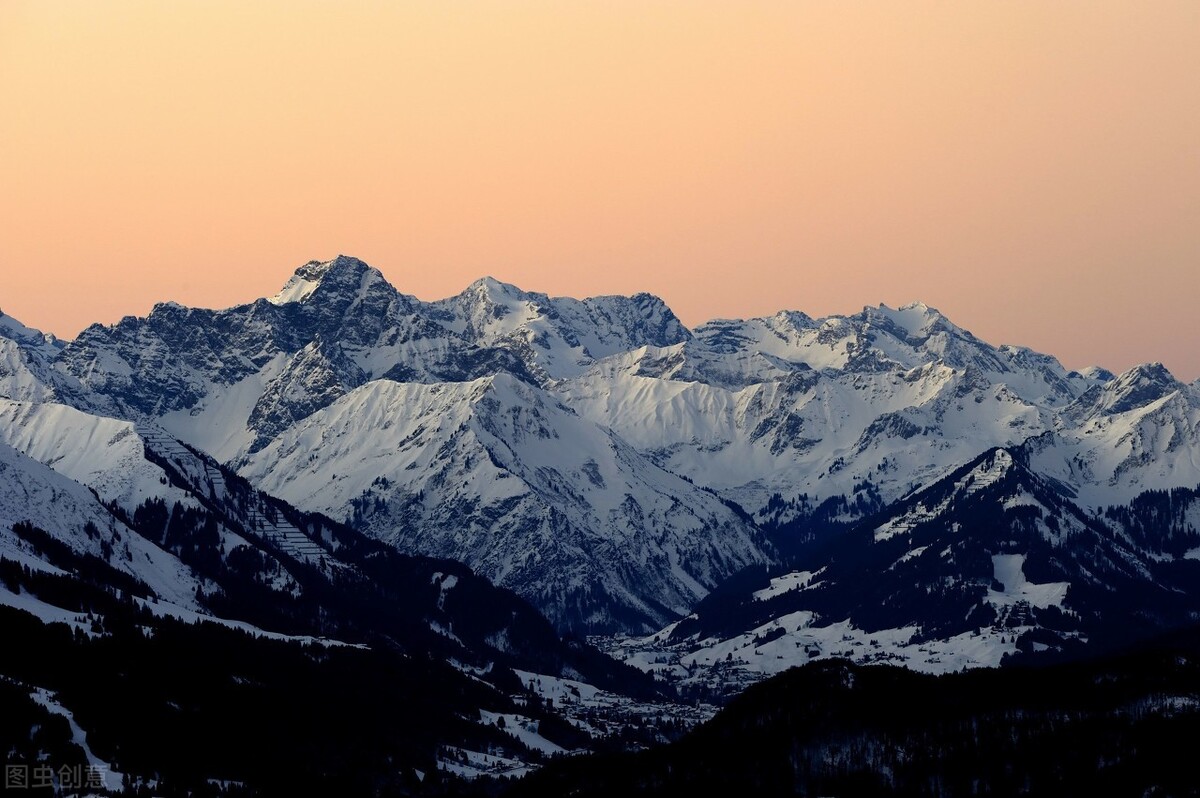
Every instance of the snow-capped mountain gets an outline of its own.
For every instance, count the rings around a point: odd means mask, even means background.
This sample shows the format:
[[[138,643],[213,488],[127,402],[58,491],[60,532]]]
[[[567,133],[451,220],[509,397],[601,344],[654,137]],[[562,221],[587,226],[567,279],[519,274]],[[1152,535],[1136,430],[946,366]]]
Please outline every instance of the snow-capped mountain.
[[[54,337],[29,327],[0,311],[0,396],[26,401],[49,401],[61,396],[79,397],[80,392],[77,381],[54,369],[53,365],[65,344]]]
[[[612,428],[666,466],[733,499],[767,525],[788,522],[794,515],[783,503],[799,501],[814,506],[830,499],[852,496],[857,485],[868,484],[884,503],[894,500],[992,446],[1018,445],[1033,435],[1056,428],[1062,409],[1099,384],[1100,377],[1068,372],[1055,359],[1019,347],[987,345],[927,306],[916,304],[899,309],[869,308],[853,316],[814,320],[800,313],[781,313],[766,319],[711,322],[698,328],[694,340],[670,349],[642,349],[600,362],[592,371],[559,386],[580,413]]]
[[[660,298],[644,293],[630,297],[610,296],[583,299],[551,298],[544,294],[527,292],[489,277],[474,283],[458,296],[432,303],[433,317],[440,323],[479,346],[502,347],[519,354],[529,370],[543,378],[558,378],[576,375],[596,360],[641,346],[663,347],[687,341],[692,336]]]
[[[1000,664],[1007,657],[1044,652],[1071,653],[1086,643],[1113,646],[1148,633],[1196,623],[1200,618],[1200,492],[1184,490],[1145,499],[1126,510],[1095,517],[1074,504],[1061,483],[1034,474],[1026,450],[996,448],[863,522],[802,551],[792,569],[747,571],[712,594],[686,618],[649,637],[617,640],[612,651],[641,667],[721,692],[815,659],[842,657],[862,663],[889,662],[933,673]]]
[[[759,319],[713,321],[689,331],[657,297],[552,298],[486,278],[448,299],[428,303],[400,293],[375,269],[351,257],[303,265],[276,296],[220,311],[159,304],[148,316],[90,328],[65,346],[15,324],[3,390],[17,402],[57,400],[87,412],[155,425],[305,510],[327,513],[401,549],[456,558],[522,593],[562,626],[590,631],[645,630],[672,621],[726,577],[749,565],[780,562],[895,506],[994,449],[1019,452],[1027,470],[1090,519],[1153,490],[1192,489],[1200,482],[1196,465],[1198,387],[1178,382],[1159,365],[1141,366],[1119,376],[1098,368],[1070,372],[1052,357],[1020,347],[990,345],[922,303],[817,319],[794,310]]]
[[[1151,364],[1135,367],[1105,384],[1092,388],[1063,411],[1063,420],[1054,430],[1027,441],[1034,469],[1072,487],[1080,504],[1096,511],[1110,505],[1124,505],[1145,491],[1200,486],[1200,390],[1175,379],[1161,364]]]
[[[420,313],[421,303],[396,291],[378,271],[355,259],[343,258],[302,267],[278,296],[222,311],[191,309],[172,303],[158,304],[146,318],[128,317],[112,327],[92,326],[64,348],[57,369],[75,377],[94,394],[108,399],[118,413],[135,418],[154,417],[222,460],[231,460],[263,446],[279,432],[368,380],[382,378],[424,382],[459,381],[503,370],[522,371],[522,364],[507,351],[473,346]]]
[[[419,602],[403,611],[430,616],[424,634],[450,645],[461,662],[479,660],[480,649],[496,648],[507,655],[506,645],[485,644],[484,637],[508,641],[515,649],[532,648],[529,635],[542,636],[541,644],[557,645],[548,625],[529,607],[495,589],[457,562],[385,555],[388,549],[325,517],[296,511],[152,426],[94,415],[57,403],[29,403],[0,399],[0,514],[0,552],[8,559],[58,574],[72,569],[55,557],[91,557],[101,572],[113,568],[148,588],[161,613],[189,619],[196,617],[244,628],[254,619],[274,618],[274,626],[321,629],[316,617],[334,618],[340,610],[319,607],[321,595],[360,581],[368,585],[394,567],[428,584]],[[473,607],[457,598],[482,593],[493,608]],[[506,622],[489,629],[491,621],[479,622],[500,606]],[[412,586],[383,584],[382,591],[412,590]]]
[[[368,381],[379,379],[418,383],[463,382],[504,371],[531,382],[578,369],[577,359],[590,364],[589,346],[605,354],[650,342],[666,342],[687,332],[661,302],[648,297],[553,301],[491,280],[479,281],[458,297],[429,304],[397,292],[377,270],[354,258],[340,257],[330,262],[303,265],[276,296],[222,311],[185,308],[175,303],[159,303],[145,319],[128,317],[112,327],[93,326],[67,345],[58,360],[59,370],[77,378],[94,393],[112,400],[120,412],[135,416],[165,416],[167,424],[226,461],[261,448],[278,433]]]
[[[41,552],[57,546],[77,557],[91,557],[109,563],[113,569],[146,585],[158,597],[185,612],[199,610],[194,595],[203,581],[178,559],[136,534],[112,515],[87,488],[4,443],[0,443],[0,557],[38,571],[62,573],[62,567]],[[0,604],[42,609],[36,598],[0,588]],[[61,615],[70,615],[55,607]]]
[[[338,517],[351,517],[355,526],[403,550],[458,559],[530,599],[562,626],[611,631],[678,617],[724,577],[767,558],[758,531],[713,495],[656,466],[610,431],[581,418],[543,389],[503,373],[471,382],[429,385],[370,382],[288,430],[251,457],[241,472],[269,492]]]
[[[170,303],[157,305],[148,317],[89,329],[66,347],[56,365],[66,379],[76,378],[97,397],[87,408],[154,422],[305,509],[332,513],[405,550],[459,559],[532,600],[560,625],[596,630],[654,627],[685,611],[724,577],[770,557],[770,548],[737,509],[653,463],[607,429],[579,417],[551,390],[553,378],[578,373],[601,357],[641,346],[671,344],[690,335],[660,300],[649,296],[554,300],[485,278],[452,299],[427,304],[396,292],[377,271],[352,258],[303,265],[277,296],[223,311],[192,310]],[[315,459],[310,448],[316,431],[328,445]]]
[[[548,754],[585,748],[610,734],[639,734],[646,741],[707,716],[703,710],[675,705],[646,677],[581,643],[563,640],[532,606],[456,562],[403,555],[328,518],[293,509],[151,425],[98,416],[59,403],[0,400],[0,610],[6,634],[0,665],[9,733],[16,703],[27,697],[70,719],[74,742],[120,786],[123,772],[160,780],[225,778],[266,784],[272,768],[256,774],[243,761],[249,740],[195,729],[198,724],[235,722],[252,739],[269,731],[270,741],[253,745],[257,757],[281,757],[294,769],[315,761],[295,754],[316,731],[278,723],[284,713],[267,707],[301,701],[321,725],[340,712],[384,715],[383,728],[346,730],[346,744],[377,779],[423,780],[428,772],[519,775],[539,766]],[[184,768],[142,732],[149,717],[158,733],[189,747]],[[541,704],[540,694],[555,687],[588,697],[570,709]],[[51,736],[17,729],[38,757]],[[314,770],[318,776],[339,758],[319,752]],[[363,757],[383,734],[382,751]]]

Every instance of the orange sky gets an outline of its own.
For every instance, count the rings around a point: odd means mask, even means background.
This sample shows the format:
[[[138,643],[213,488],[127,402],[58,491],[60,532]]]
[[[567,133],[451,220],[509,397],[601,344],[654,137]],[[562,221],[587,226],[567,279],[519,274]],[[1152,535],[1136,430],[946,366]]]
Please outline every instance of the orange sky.
[[[219,308],[274,293],[299,263],[346,252],[378,266],[398,288],[426,299],[450,295],[483,274],[554,294],[657,292],[691,325],[715,316],[761,315],[785,307],[820,315],[922,299],[992,343],[1020,343],[1056,354],[1069,366],[1162,360],[1182,378],[1200,375],[1200,2],[888,2],[650,2],[288,2],[2,0],[0,21],[0,307],[26,323],[70,337],[86,324],[145,312],[160,299]]]

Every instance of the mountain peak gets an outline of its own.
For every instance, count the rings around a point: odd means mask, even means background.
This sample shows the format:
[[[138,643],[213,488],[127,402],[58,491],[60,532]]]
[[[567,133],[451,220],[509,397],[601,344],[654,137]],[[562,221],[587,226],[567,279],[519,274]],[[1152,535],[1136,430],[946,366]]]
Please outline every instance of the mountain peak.
[[[311,261],[298,268],[279,293],[267,300],[272,303],[278,305],[305,301],[319,286],[333,284],[347,284],[358,288],[367,278],[383,280],[382,273],[357,258],[339,254],[336,258],[328,261]]]
[[[1103,386],[1095,408],[1106,415],[1118,414],[1145,406],[1166,396],[1182,387],[1182,383],[1177,380],[1161,362],[1154,362],[1138,365],[1119,375]]]
[[[340,254],[333,259],[323,262],[314,260],[303,265],[296,271],[296,275],[312,280],[322,280],[328,275],[339,272],[352,272],[356,274],[360,274],[371,267],[360,259]]]
[[[775,324],[790,328],[797,331],[802,330],[809,329],[815,326],[813,318],[801,311],[791,310],[780,310],[771,317],[771,321]]]
[[[1121,378],[1130,377],[1145,381],[1168,384],[1173,384],[1177,382],[1173,374],[1167,369],[1163,363],[1155,361],[1134,366],[1122,375]]]
[[[473,281],[468,287],[468,289],[495,291],[500,291],[506,293],[514,293],[518,294],[525,293],[520,288],[512,284],[500,280],[490,275],[486,275]]]
[[[1099,366],[1089,366],[1077,371],[1083,378],[1100,383],[1105,383],[1115,379],[1116,375],[1107,369]]]
[[[1179,382],[1161,362],[1152,362],[1137,365],[1116,377],[1112,386],[1114,390],[1123,392],[1136,388],[1154,387],[1173,390],[1179,386]]]
[[[497,304],[507,299],[523,299],[531,296],[517,286],[497,279],[489,275],[480,278],[474,281],[464,290],[460,296],[484,299]]]
[[[939,322],[949,324],[948,319],[936,309],[923,302],[910,302],[894,310],[881,302],[877,308],[864,308],[864,314],[868,317],[883,317],[896,326],[906,332],[909,337],[915,337],[919,338],[927,336]]]

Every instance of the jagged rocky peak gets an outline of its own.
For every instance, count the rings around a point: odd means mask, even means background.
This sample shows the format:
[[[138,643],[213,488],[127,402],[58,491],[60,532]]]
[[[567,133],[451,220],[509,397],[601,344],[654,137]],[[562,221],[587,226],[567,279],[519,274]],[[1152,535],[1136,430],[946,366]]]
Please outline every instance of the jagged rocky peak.
[[[888,329],[902,339],[922,340],[939,331],[965,332],[951,322],[939,311],[923,302],[913,302],[894,309],[881,302],[877,307],[865,307],[860,316],[863,321]]]
[[[971,366],[995,373],[1006,373],[1012,368],[1009,362],[1012,354],[982,341],[969,331],[958,325],[936,309],[922,302],[914,302],[895,310],[881,304],[878,308],[869,308],[853,319],[860,324],[866,323],[868,341],[877,344],[877,336],[872,332],[885,331],[912,349],[918,357],[935,357],[959,368]],[[1061,367],[1055,362],[1056,371],[1062,372]],[[1039,355],[1027,349],[1027,355]]]
[[[785,327],[797,331],[810,329],[815,326],[814,320],[808,315],[800,311],[794,310],[781,310],[771,317],[772,321],[776,327]]]
[[[486,277],[474,282],[458,295],[434,302],[426,306],[429,316],[445,328],[478,346],[504,348],[516,354],[540,380],[576,376],[598,359],[646,346],[667,346],[689,340],[691,335],[661,299],[645,293],[628,296],[601,296],[581,300],[568,297],[552,297],[544,293],[526,291],[491,277]]]
[[[267,300],[275,304],[280,305],[295,302],[303,302],[320,289],[339,291],[351,290],[361,291],[376,283],[388,284],[381,272],[356,258],[344,255],[340,255],[329,261],[311,261],[299,267],[277,295]]]
[[[517,323],[538,316],[544,306],[550,303],[544,294],[528,293],[514,285],[502,282],[489,275],[476,280],[456,296],[434,303],[449,310],[449,317],[456,321],[451,326],[463,328],[476,335],[482,335],[496,322],[520,310],[525,309],[521,319],[515,319]]]
[[[350,273],[357,275],[374,269],[360,259],[350,256],[340,254],[333,259],[325,262],[313,260],[303,265],[297,270],[297,274],[311,280],[322,280],[328,275],[337,273],[341,274]]]
[[[488,276],[475,281],[457,296],[442,302],[457,306],[480,331],[492,321],[501,319],[517,311],[523,311],[520,319],[511,320],[517,325],[543,318],[561,328],[566,338],[585,338],[593,332],[603,338],[617,333],[628,349],[643,345],[668,346],[690,340],[691,334],[662,299],[650,293],[642,292],[630,296],[604,295],[579,300],[569,297],[552,297],[542,292],[531,292]]]
[[[175,301],[163,301],[154,304],[149,315],[152,317],[182,315],[186,315],[192,312],[192,309],[186,307]]]
[[[996,348],[1011,364],[1033,369],[1038,369],[1043,367],[1050,366],[1065,372],[1059,361],[1051,355],[1038,352],[1028,347],[1008,344],[1003,344]]]
[[[1162,363],[1156,362],[1136,366],[1111,380],[1100,389],[1093,408],[1097,411],[1106,415],[1115,415],[1146,406],[1184,387]]]
[[[665,347],[688,341],[692,338],[692,333],[676,316],[666,302],[656,295],[645,292],[639,292],[628,298],[617,296],[601,296],[590,300],[595,306],[603,303],[612,307],[633,309],[632,315],[642,326],[643,336],[647,344],[660,347]]]
[[[937,310],[920,301],[895,309],[884,304],[864,307],[861,312],[849,315],[832,315],[815,319],[799,311],[781,311],[771,316],[745,320],[713,320],[697,328],[696,335],[712,351],[719,354],[733,354],[750,350],[766,352],[814,367],[832,367],[838,370],[876,370],[889,364],[908,368],[939,357],[959,366],[978,361],[976,350],[991,350],[970,333],[954,324]],[[842,358],[813,352],[816,346],[843,352]],[[867,348],[879,349],[874,355],[867,354]]]
[[[488,275],[474,281],[464,290],[463,295],[473,297],[485,297],[494,301],[506,298],[525,298],[536,295],[531,295],[515,285],[501,281],[492,276]]]
[[[1159,361],[1137,365],[1125,372],[1117,378],[1119,384],[1136,382],[1138,384],[1169,386],[1172,390],[1180,384],[1171,372]]]

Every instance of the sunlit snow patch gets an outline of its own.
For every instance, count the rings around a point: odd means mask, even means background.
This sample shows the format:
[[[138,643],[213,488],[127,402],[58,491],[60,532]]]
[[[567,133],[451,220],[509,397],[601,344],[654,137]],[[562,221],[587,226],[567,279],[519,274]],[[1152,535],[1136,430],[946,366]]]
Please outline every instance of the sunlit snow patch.
[[[1003,591],[989,589],[988,601],[997,606],[1008,606],[1023,600],[1036,608],[1055,606],[1061,607],[1069,586],[1068,582],[1058,582],[1035,584],[1028,581],[1023,572],[1025,554],[1005,554],[992,556],[995,581],[1003,585]]]

